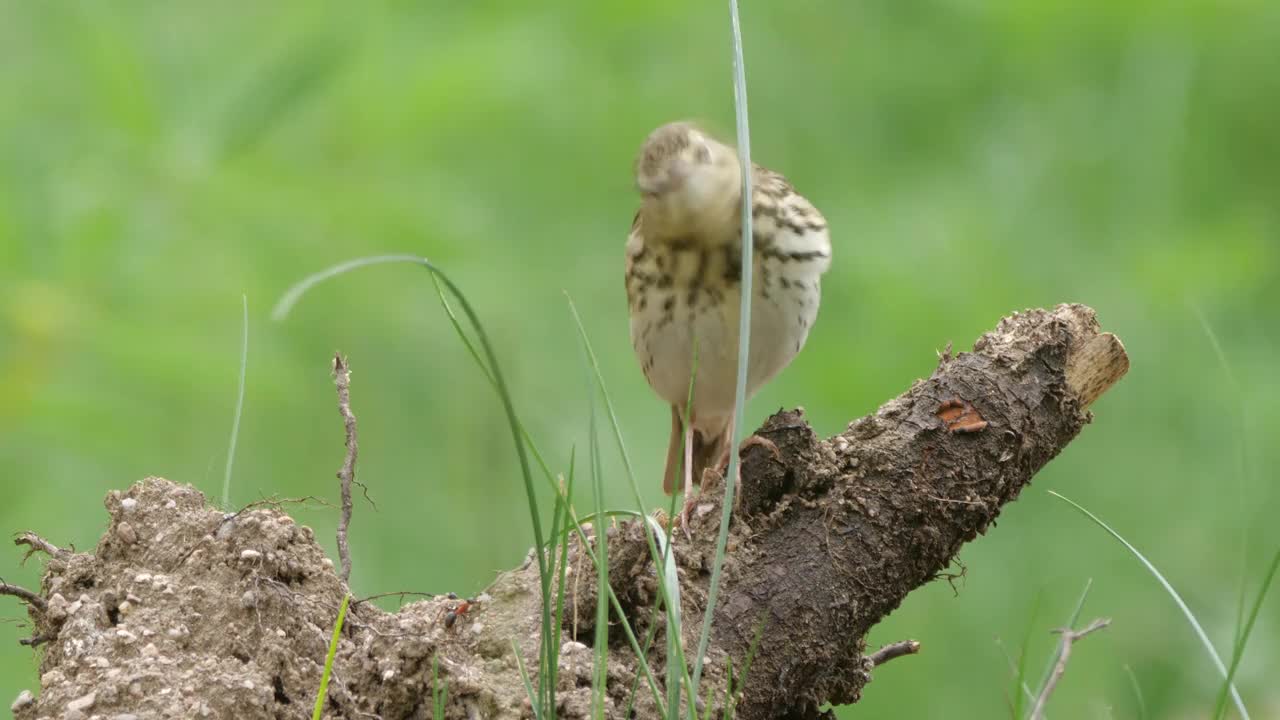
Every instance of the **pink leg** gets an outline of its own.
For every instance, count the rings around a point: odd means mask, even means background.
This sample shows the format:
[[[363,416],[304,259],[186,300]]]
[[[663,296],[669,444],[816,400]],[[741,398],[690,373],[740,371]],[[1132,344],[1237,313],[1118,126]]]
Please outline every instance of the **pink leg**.
[[[693,474],[692,463],[693,427],[691,422],[685,422],[684,451],[684,496],[682,508],[679,514],[680,522],[687,539],[691,541],[691,534],[688,527],[688,516],[693,500]]]

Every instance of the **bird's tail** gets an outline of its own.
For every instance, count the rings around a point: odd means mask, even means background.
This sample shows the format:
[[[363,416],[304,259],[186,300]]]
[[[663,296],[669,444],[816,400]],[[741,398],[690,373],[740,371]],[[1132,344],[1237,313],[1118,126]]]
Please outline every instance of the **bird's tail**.
[[[712,437],[708,437],[696,430],[691,434],[691,459],[692,481],[694,485],[700,484],[704,469],[715,466],[728,446],[728,428]],[[683,489],[683,458],[685,427],[678,408],[672,405],[672,425],[664,475],[664,490],[668,495],[672,494],[678,489]]]

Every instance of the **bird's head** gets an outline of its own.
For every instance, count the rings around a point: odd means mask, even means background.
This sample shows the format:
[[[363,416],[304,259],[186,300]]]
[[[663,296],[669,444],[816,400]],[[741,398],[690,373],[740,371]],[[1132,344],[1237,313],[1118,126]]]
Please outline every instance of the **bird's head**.
[[[637,157],[635,165],[636,186],[642,196],[648,231],[674,235],[697,235],[706,230],[732,222],[740,200],[740,168],[735,151],[689,122],[674,122],[659,127],[648,136]]]

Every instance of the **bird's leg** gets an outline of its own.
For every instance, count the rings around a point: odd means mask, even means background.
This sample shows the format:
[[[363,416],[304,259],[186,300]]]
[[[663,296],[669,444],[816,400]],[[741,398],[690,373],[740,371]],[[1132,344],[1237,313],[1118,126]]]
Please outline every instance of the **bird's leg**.
[[[684,501],[679,515],[680,523],[688,540],[692,540],[688,525],[688,519],[690,510],[693,504],[693,473],[692,462],[693,440],[693,425],[691,421],[685,423],[683,446],[684,494]]]
[[[781,461],[781,454],[775,443],[768,439],[756,434],[752,434],[743,441],[738,448],[739,456],[750,447],[755,446],[764,447],[772,453],[775,459]],[[724,477],[730,461],[730,455],[734,433],[732,421],[727,431],[727,439],[724,452],[715,467],[715,471],[720,477]],[[735,505],[740,502],[741,492],[741,463],[737,464],[735,475]]]

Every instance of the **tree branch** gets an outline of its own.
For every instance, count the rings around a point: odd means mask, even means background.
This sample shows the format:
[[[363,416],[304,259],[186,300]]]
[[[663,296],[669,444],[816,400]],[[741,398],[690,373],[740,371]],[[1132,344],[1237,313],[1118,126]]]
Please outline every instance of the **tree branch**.
[[[1096,619],[1080,631],[1074,631],[1069,628],[1063,628],[1056,631],[1062,635],[1061,649],[1056,663],[1053,670],[1035,704],[1030,717],[1031,720],[1038,720],[1043,717],[1043,713],[1048,700],[1054,691],[1065,672],[1073,643],[1095,631],[1106,627],[1111,623],[1110,619],[1102,618]]]
[[[47,611],[47,603],[44,598],[33,592],[20,586],[10,584],[0,579],[0,595],[14,596],[25,602],[33,608],[41,612]]]
[[[756,433],[776,444],[779,454],[754,446],[743,453],[741,506],[735,516],[702,684],[714,717],[724,697],[729,666],[742,667],[762,618],[769,618],[735,711],[741,719],[831,717],[822,707],[857,701],[874,665],[900,655],[906,644],[866,655],[865,636],[915,588],[943,576],[962,545],[987,530],[1000,511],[1091,419],[1086,408],[1122,376],[1129,365],[1119,340],[1099,330],[1093,311],[1078,304],[1014,314],[976,342],[972,353],[943,354],[933,374],[831,439],[819,440],[798,411],[778,412]],[[310,532],[273,507],[246,510],[229,523],[192,488],[150,478],[124,492],[107,497],[113,522],[94,554],[71,553],[50,562],[42,586],[47,596],[78,598],[58,618],[35,616],[37,634],[53,638],[44,657],[42,694],[18,719],[58,715],[96,689],[146,682],[146,698],[98,693],[93,713],[161,711],[172,698],[183,697],[185,713],[266,720],[315,693],[331,624],[346,588]],[[447,683],[451,716],[472,709],[484,717],[521,717],[526,694],[512,655],[516,645],[530,674],[538,672],[540,593],[536,562],[500,575],[488,590],[446,624],[451,601],[445,596],[412,603],[391,614],[366,603],[352,607],[337,655],[326,713],[333,718],[412,716],[424,707],[434,668]],[[625,522],[609,528],[610,585],[637,636],[662,627],[667,614],[654,611],[658,593],[643,522]],[[571,719],[591,716],[591,650],[570,636],[589,637],[595,618],[594,584],[570,577],[559,663],[558,714]],[[689,523],[694,538],[674,542],[684,617],[697,619],[706,603],[711,547],[719,519],[718,492],[706,492]],[[621,718],[639,668],[611,621],[607,715]],[[575,539],[568,548],[567,571],[594,574]],[[656,718],[652,692],[635,696],[635,718]],[[65,653],[91,647],[112,676]],[[660,679],[664,650],[660,642],[647,661]],[[682,630],[685,647],[696,647],[697,628],[692,620]],[[140,653],[127,638],[143,638],[155,648]],[[52,673],[65,663],[76,664],[76,673]],[[163,674],[151,666],[163,657]]]
[[[866,658],[875,668],[894,659],[908,655],[917,654],[920,650],[922,644],[914,640],[908,640],[892,643],[881,648]]]

